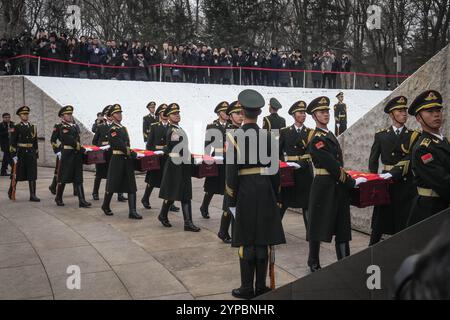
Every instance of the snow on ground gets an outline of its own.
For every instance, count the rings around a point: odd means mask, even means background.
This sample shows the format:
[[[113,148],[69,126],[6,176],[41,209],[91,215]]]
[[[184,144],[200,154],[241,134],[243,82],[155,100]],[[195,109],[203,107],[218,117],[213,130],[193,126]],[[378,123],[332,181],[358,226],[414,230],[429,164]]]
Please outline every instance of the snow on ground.
[[[292,119],[288,114],[289,108],[297,101],[302,100],[308,103],[319,96],[328,96],[332,102],[332,107],[337,101],[336,96],[340,90],[266,87],[252,87],[217,85],[178,84],[170,83],[103,80],[73,79],[65,78],[27,77],[35,84],[61,105],[73,105],[75,109],[75,118],[90,130],[98,112],[102,111],[104,107],[110,104],[119,103],[124,111],[124,124],[128,129],[134,149],[144,147],[142,128],[143,117],[147,114],[146,106],[150,101],[154,101],[158,104],[176,102],[181,106],[182,126],[189,135],[192,152],[202,153],[204,142],[204,137],[207,124],[216,119],[214,108],[222,101],[234,102],[242,90],[249,88],[258,90],[265,98],[267,105],[272,97],[276,98],[282,103],[283,107],[280,114],[287,119],[289,125],[293,123]],[[348,107],[349,126],[350,127],[392,92],[384,91],[344,90]],[[307,126],[314,127],[314,121],[308,116]],[[268,115],[268,106],[264,109],[263,116]],[[334,116],[329,128],[334,130]]]

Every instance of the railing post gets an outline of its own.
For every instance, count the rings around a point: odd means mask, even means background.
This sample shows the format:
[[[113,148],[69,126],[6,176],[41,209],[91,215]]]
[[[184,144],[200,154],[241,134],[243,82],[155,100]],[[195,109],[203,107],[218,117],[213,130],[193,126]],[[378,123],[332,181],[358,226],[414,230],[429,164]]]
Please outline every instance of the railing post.
[[[358,73],[354,72],[354,77],[353,86],[353,90],[357,89],[356,88],[356,80],[357,74]]]
[[[304,88],[308,87],[306,85],[306,70],[304,70],[303,73],[304,73],[303,78],[304,78],[303,81],[304,81],[303,88]]]
[[[41,72],[41,57],[38,57],[38,65],[37,76],[40,76]]]
[[[164,65],[160,64],[160,78],[159,82],[162,82],[163,76],[163,66]]]
[[[240,85],[242,85],[242,67],[240,67],[239,71],[240,81]]]

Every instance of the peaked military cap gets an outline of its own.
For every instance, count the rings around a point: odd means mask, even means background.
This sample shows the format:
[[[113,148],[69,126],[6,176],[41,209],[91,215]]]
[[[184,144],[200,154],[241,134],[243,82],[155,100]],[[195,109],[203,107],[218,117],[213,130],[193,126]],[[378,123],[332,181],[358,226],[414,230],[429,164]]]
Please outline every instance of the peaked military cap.
[[[176,103],[171,103],[164,112],[164,116],[167,117],[171,115],[172,114],[180,113],[180,106]]]
[[[153,101],[149,103],[148,104],[146,108],[148,109],[152,107],[156,107],[156,102]]]
[[[344,94],[345,93],[341,92],[337,94],[336,97],[337,98],[341,97],[339,96],[344,96]]]
[[[395,110],[406,109],[408,109],[407,104],[408,104],[408,100],[406,97],[402,96],[398,96],[389,101],[386,106],[384,110],[384,112],[388,114]]]
[[[307,106],[306,102],[302,101],[298,101],[291,107],[289,111],[289,115],[293,115],[297,112],[306,112]]]
[[[282,109],[282,105],[281,104],[276,98],[272,98],[270,101],[270,105],[273,109],[278,110]]]
[[[116,104],[114,105],[113,105],[110,109],[108,113],[108,116],[111,117],[115,114],[117,113],[121,113],[123,112],[122,109],[121,105],[117,104]]]
[[[239,103],[243,106],[241,107],[247,110],[254,111],[264,108],[265,102],[264,98],[261,94],[254,90],[250,89],[241,92],[238,98]]]
[[[419,95],[413,102],[409,108],[409,114],[414,116],[418,114],[420,111],[432,109],[443,109],[443,104],[442,106],[443,100],[442,95],[438,91],[432,90],[428,90]]]
[[[162,113],[168,108],[167,104],[164,104],[160,105],[157,109],[155,113],[157,114],[155,115],[160,115]]]
[[[102,113],[104,116],[108,116],[109,111],[112,107],[112,105],[110,105],[106,106],[103,110]]]
[[[228,110],[229,104],[228,102],[222,102],[216,107],[214,112],[217,114],[221,112],[226,112]]]
[[[322,96],[324,97],[319,97],[315,99],[308,105],[307,109],[307,113],[311,115],[315,113],[316,111],[325,110],[330,110],[330,100],[328,97]]]
[[[20,108],[19,108],[16,113],[16,115],[21,116],[19,115],[29,114],[30,112],[30,108],[28,106],[24,106]]]
[[[61,108],[58,114],[59,117],[63,117],[62,116],[67,114],[72,115],[74,111],[74,107],[72,106],[66,106],[62,108]]]
[[[236,101],[232,103],[231,103],[227,110],[227,115],[231,115],[233,113],[240,113],[242,110],[242,105],[238,102],[240,101]]]

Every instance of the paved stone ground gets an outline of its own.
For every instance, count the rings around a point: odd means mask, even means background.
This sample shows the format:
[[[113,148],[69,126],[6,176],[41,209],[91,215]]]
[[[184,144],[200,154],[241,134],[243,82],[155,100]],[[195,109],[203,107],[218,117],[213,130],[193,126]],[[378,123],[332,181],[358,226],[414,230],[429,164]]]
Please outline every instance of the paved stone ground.
[[[0,299],[55,299],[59,300],[78,299],[99,299],[104,300],[125,299],[232,299],[230,292],[240,284],[237,251],[221,243],[216,236],[220,223],[222,199],[216,196],[211,206],[211,220],[200,219],[199,209],[203,194],[202,181],[194,180],[194,193],[193,210],[195,223],[203,229],[199,234],[184,233],[181,214],[171,214],[173,229],[164,229],[157,220],[161,203],[155,192],[152,198],[153,210],[144,210],[138,202],[138,210],[144,217],[143,221],[129,221],[127,204],[111,203],[115,217],[105,217],[100,210],[101,202],[95,202],[92,209],[79,209],[77,199],[71,196],[72,186],[66,187],[65,208],[57,208],[48,189],[52,176],[52,169],[39,168],[38,195],[43,201],[37,204],[28,203],[28,183],[19,183],[17,193],[17,202],[13,203],[7,199],[8,178],[0,177]],[[288,244],[277,248],[277,285],[282,286],[307,274],[307,254],[308,250],[302,216],[292,212],[286,215],[284,223]],[[67,269],[71,264],[80,266],[82,274],[81,291],[66,290]],[[321,257],[324,267],[336,261],[333,245],[323,244]],[[353,254],[367,247],[367,236],[355,232],[352,247]],[[85,189],[89,202],[93,181],[93,173],[85,172]],[[144,186],[144,176],[138,176],[138,186]],[[143,190],[139,191],[138,200],[142,195]]]

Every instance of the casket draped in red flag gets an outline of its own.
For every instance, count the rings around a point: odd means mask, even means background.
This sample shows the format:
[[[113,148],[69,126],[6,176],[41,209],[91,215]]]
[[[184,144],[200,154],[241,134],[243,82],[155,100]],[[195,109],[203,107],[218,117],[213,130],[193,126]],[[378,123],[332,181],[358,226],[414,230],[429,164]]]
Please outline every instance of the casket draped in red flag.
[[[194,163],[192,167],[192,177],[200,179],[211,177],[218,177],[219,175],[219,170],[217,162],[214,158],[209,156],[203,155],[192,155],[194,160]],[[202,163],[197,164],[195,160]]]
[[[285,162],[280,161],[280,183],[282,188],[290,188],[295,186],[295,182],[294,175],[295,168],[294,168],[290,166]]]
[[[378,174],[374,174],[361,172],[357,171],[347,171],[350,176],[354,179],[361,178],[366,178],[368,182],[360,185],[359,188],[352,190],[351,197],[351,205],[360,208],[364,208],[374,206],[390,205],[391,201],[389,193],[389,187],[392,181],[382,179]]]
[[[139,154],[144,155],[144,157],[135,159],[134,162],[134,167],[136,171],[144,172],[149,171],[157,171],[161,170],[160,161],[160,160],[159,156],[152,151],[137,149],[133,149],[134,152]]]
[[[89,152],[88,152],[83,155],[83,163],[86,165],[91,165],[102,164],[106,163],[105,154],[105,153],[100,147],[94,146],[85,145],[83,148],[93,150]]]

